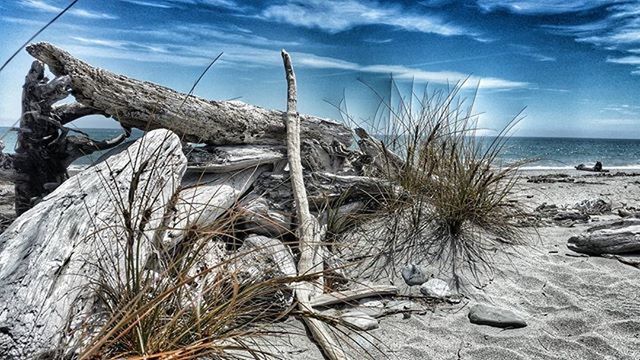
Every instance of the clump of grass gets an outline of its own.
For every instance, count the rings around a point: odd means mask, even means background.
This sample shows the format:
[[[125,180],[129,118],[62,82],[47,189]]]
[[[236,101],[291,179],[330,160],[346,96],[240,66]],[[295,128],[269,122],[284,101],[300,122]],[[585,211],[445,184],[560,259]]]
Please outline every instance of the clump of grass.
[[[381,154],[389,159],[382,164],[392,164],[395,153],[405,161],[400,168],[393,166],[378,168],[376,174],[402,186],[410,195],[402,199],[389,199],[379,210],[379,221],[368,229],[365,239],[382,238],[384,243],[375,248],[374,261],[378,266],[408,262],[437,264],[440,271],[450,274],[459,287],[461,275],[470,274],[472,280],[479,281],[482,276],[491,276],[493,272],[492,255],[495,249],[504,244],[524,244],[526,235],[514,221],[524,214],[524,208],[507,200],[518,178],[518,170],[526,161],[505,164],[500,160],[500,155],[514,127],[522,119],[519,115],[509,122],[496,136],[491,138],[478,136],[478,117],[473,111],[475,95],[469,100],[462,99],[461,92],[464,82],[447,89],[425,90],[421,96],[412,91],[407,98],[401,97],[396,107],[379,95],[388,116],[384,121],[377,119],[373,124],[383,124],[372,131],[379,134]],[[394,82],[393,89],[401,94]]]

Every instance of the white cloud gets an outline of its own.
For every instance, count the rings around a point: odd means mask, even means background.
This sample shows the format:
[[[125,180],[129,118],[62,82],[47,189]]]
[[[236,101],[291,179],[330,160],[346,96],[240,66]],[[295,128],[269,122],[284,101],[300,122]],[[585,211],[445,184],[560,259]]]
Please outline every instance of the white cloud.
[[[284,4],[267,6],[260,16],[261,18],[303,27],[320,29],[330,33],[336,33],[351,29],[355,27],[366,25],[385,25],[408,31],[437,34],[446,36],[459,35],[467,35],[476,37],[479,35],[463,27],[452,24],[436,16],[417,12],[394,5],[365,0],[291,0]]]
[[[169,4],[158,1],[151,1],[131,0],[121,0],[121,1],[137,5],[144,6],[167,9],[172,8],[173,8],[173,6]]]
[[[615,0],[478,0],[477,3],[484,11],[493,11],[499,9],[503,9],[515,13],[528,15],[551,14],[558,14],[582,11],[588,10],[615,2]]]
[[[64,8],[52,5],[45,1],[41,0],[21,0],[21,4],[28,7],[45,12],[52,13],[60,13]],[[108,19],[106,20],[118,19],[118,17],[110,14],[95,12],[77,8],[73,7],[67,13],[75,16],[90,19]]]
[[[607,58],[607,62],[619,64],[634,65],[640,65],[640,56],[625,56],[627,57],[615,58]]]

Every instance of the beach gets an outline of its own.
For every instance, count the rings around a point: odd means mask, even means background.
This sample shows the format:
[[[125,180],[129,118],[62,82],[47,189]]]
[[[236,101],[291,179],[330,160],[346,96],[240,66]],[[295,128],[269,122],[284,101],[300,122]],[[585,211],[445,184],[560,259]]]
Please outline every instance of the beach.
[[[352,340],[344,342],[349,354],[379,359],[640,359],[640,269],[624,264],[613,258],[595,257],[573,252],[566,247],[568,238],[581,233],[591,226],[605,221],[619,219],[618,210],[640,207],[640,175],[626,168],[622,175],[617,168],[606,174],[594,174],[577,171],[536,169],[521,171],[519,180],[510,197],[512,201],[524,202],[533,214],[541,204],[571,207],[584,200],[602,199],[612,207],[606,214],[591,216],[588,221],[527,227],[529,245],[509,247],[507,253],[497,252],[495,259],[496,275],[481,288],[467,286],[461,291],[462,299],[457,303],[445,302],[423,302],[418,286],[408,287],[398,275],[391,281],[401,289],[401,296],[394,298],[374,298],[361,300],[357,309],[379,318],[379,328],[365,332],[348,331]],[[283,359],[323,359],[319,349],[304,334],[303,324],[291,317],[286,324],[300,329],[301,336],[290,335],[268,339],[266,347]],[[468,310],[475,304],[487,304],[511,311],[526,321],[527,326],[519,329],[504,329],[469,323]],[[0,189],[2,193],[2,214],[9,217],[13,210],[12,186],[4,183]],[[411,314],[383,315],[398,306],[417,310]],[[339,306],[325,314],[336,315],[355,308],[351,306]]]
[[[443,302],[435,306],[410,299],[411,307],[425,310],[409,316],[399,314],[379,317],[379,328],[367,332],[349,352],[353,354],[364,349],[375,359],[528,359],[640,359],[640,269],[622,263],[615,259],[579,254],[567,249],[567,240],[594,225],[609,220],[620,219],[616,209],[640,205],[640,176],[613,176],[618,169],[612,169],[611,176],[574,171],[524,170],[511,199],[524,202],[533,210],[544,203],[571,206],[584,200],[601,199],[611,204],[612,211],[592,217],[585,223],[528,227],[530,242],[527,246],[515,246],[505,254],[497,253],[495,258],[497,271],[493,279],[479,289],[470,286],[463,290],[464,299],[458,304]],[[468,312],[474,304],[487,304],[511,311],[526,321],[527,326],[519,329],[504,329],[469,323]],[[287,346],[274,348],[283,359],[322,359],[319,349],[303,336],[289,338],[283,342]],[[407,299],[361,300],[360,310],[373,315],[381,313]],[[406,295],[421,297],[417,286],[407,287],[399,276],[394,281]],[[541,175],[564,182],[527,182]],[[623,169],[630,175],[634,171]],[[355,358],[366,358],[364,354]]]

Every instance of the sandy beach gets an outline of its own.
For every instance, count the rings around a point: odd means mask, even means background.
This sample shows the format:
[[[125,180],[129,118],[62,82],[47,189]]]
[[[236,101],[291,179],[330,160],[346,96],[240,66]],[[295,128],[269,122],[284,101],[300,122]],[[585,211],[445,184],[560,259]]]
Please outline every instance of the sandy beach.
[[[379,318],[379,328],[357,334],[349,332],[356,341],[346,352],[364,358],[363,350],[376,359],[640,359],[640,270],[611,258],[595,257],[575,253],[566,247],[567,239],[600,222],[620,218],[617,209],[640,207],[640,177],[625,169],[627,175],[617,174],[615,169],[608,174],[598,175],[575,171],[552,172],[541,170],[525,170],[511,196],[514,201],[524,202],[532,212],[543,203],[570,207],[584,200],[602,199],[611,205],[611,212],[592,217],[586,222],[528,228],[530,245],[514,247],[509,254],[496,254],[496,276],[481,289],[470,287],[464,288],[462,301],[456,304],[441,302],[435,305],[403,298],[365,299],[360,301],[360,310]],[[320,350],[304,334],[302,324],[291,318],[285,323],[300,328],[301,335],[268,340],[274,346],[270,349],[284,359],[323,359]],[[469,323],[468,315],[470,307],[476,304],[487,304],[511,311],[525,320],[528,326],[518,329],[503,329]],[[2,188],[2,215],[11,216],[13,203],[12,186],[4,184]],[[408,287],[399,275],[392,281],[402,289],[402,295],[420,296],[419,286]],[[421,310],[410,315],[399,314],[383,316],[384,312],[399,305]],[[334,315],[354,308],[350,306],[328,313]]]
[[[378,329],[368,331],[357,343],[375,359],[539,359],[640,359],[640,270],[611,258],[593,257],[573,252],[566,247],[567,239],[600,222],[620,218],[616,213],[617,209],[640,205],[640,176],[599,176],[577,171],[562,171],[563,177],[552,177],[567,182],[528,182],[533,176],[550,175],[548,171],[533,170],[523,172],[512,199],[526,202],[529,208],[534,209],[543,203],[570,206],[583,200],[601,199],[611,204],[612,212],[599,216],[592,216],[587,223],[565,224],[531,228],[529,245],[514,248],[510,255],[496,255],[496,264],[499,272],[483,289],[465,288],[464,298],[459,304],[441,303],[435,306],[413,303],[412,307],[425,309],[425,314],[413,314],[409,317],[400,314],[380,317]],[[487,304],[514,312],[525,320],[528,326],[518,329],[503,329],[482,325],[471,324],[468,318],[469,308],[475,304]],[[274,348],[283,359],[323,359],[318,348],[303,337],[288,338],[285,352],[282,347]],[[380,313],[404,299],[373,301],[365,299],[359,309],[372,314]],[[420,295],[417,286],[408,288],[399,276],[393,282],[404,290],[406,295]],[[347,349],[352,355],[359,350]]]

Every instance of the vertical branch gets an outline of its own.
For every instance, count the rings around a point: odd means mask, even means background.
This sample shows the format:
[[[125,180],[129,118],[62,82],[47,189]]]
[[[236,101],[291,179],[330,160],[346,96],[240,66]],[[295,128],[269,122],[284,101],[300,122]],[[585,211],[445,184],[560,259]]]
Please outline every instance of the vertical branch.
[[[282,53],[288,87],[287,98],[287,110],[285,116],[287,135],[287,150],[291,181],[299,225],[298,232],[300,255],[298,266],[298,275],[319,273],[319,281],[309,282],[303,282],[296,285],[296,297],[302,312],[314,312],[311,303],[311,297],[322,293],[323,286],[322,282],[323,260],[319,253],[321,235],[319,223],[310,213],[306,191],[304,185],[301,158],[300,143],[300,120],[297,111],[297,93],[295,76],[289,54],[282,49]],[[347,359],[346,355],[339,346],[326,324],[315,318],[305,316],[304,321],[317,342],[322,348],[328,358],[334,360]]]

